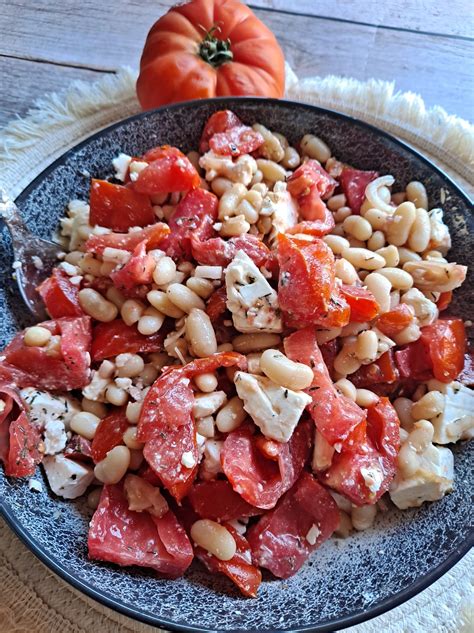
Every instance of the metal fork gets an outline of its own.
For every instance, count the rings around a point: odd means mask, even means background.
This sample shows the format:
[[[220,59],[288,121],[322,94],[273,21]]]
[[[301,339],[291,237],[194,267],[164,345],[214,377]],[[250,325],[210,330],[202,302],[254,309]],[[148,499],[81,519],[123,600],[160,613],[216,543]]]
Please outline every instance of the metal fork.
[[[53,268],[58,263],[58,254],[63,250],[60,245],[33,235],[28,229],[17,206],[4,190],[0,188],[0,216],[4,221],[11,235],[14,257],[14,270],[19,291],[27,307],[38,320],[43,320],[48,318],[44,305],[36,289],[44,279],[50,276]]]

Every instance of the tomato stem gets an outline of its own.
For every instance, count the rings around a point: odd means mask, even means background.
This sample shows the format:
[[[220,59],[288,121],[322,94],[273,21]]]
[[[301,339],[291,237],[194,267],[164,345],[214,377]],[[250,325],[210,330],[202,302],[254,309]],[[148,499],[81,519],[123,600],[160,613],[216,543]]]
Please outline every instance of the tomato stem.
[[[200,45],[199,54],[201,58],[212,66],[216,68],[227,62],[232,61],[233,57],[233,53],[230,49],[231,45],[230,39],[224,40],[215,37],[214,33],[220,30],[219,25],[214,25],[206,34]]]

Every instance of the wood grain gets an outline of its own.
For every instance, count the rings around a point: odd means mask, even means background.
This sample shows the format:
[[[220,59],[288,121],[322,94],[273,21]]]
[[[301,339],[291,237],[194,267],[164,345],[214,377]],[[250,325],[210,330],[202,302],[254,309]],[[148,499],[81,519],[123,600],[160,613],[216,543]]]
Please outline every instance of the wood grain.
[[[421,29],[423,12],[428,0],[411,1],[399,0],[398,10],[393,0],[375,5],[375,0],[331,2],[327,0],[297,0],[254,0],[273,9],[255,11],[274,32],[282,46],[289,62],[299,76],[336,74],[361,79],[372,77],[395,81],[397,89],[420,93],[428,105],[440,104],[452,113],[472,119],[472,105],[474,101],[473,69],[474,43],[465,39],[421,33],[409,29]],[[0,0],[0,58],[2,73],[2,95],[0,99],[0,125],[4,124],[14,113],[23,114],[36,96],[48,91],[59,91],[74,78],[95,78],[99,72],[114,72],[122,65],[137,66],[147,31],[158,16],[173,4],[173,0],[153,2],[133,0],[115,0],[113,6],[92,0],[54,2],[50,0]],[[469,20],[461,20],[467,13],[468,3],[463,0],[452,0],[453,11],[460,9],[460,18],[447,14],[448,0],[442,0],[427,25],[431,29],[441,29],[444,21],[435,17],[441,11],[444,15],[445,31],[454,35],[467,32]],[[373,22],[374,16],[385,26],[389,24],[394,28],[381,28],[343,20],[358,17],[359,22]],[[273,8],[287,11],[318,12],[331,18],[283,13]],[[408,30],[396,30],[409,4],[412,8],[403,22]]]
[[[293,3],[286,0],[251,0],[251,6],[323,17],[330,19],[370,24],[374,26],[440,34],[444,35],[474,38],[474,14],[473,5],[470,0],[453,0],[449,2],[433,2],[433,0],[369,0],[299,0]]]

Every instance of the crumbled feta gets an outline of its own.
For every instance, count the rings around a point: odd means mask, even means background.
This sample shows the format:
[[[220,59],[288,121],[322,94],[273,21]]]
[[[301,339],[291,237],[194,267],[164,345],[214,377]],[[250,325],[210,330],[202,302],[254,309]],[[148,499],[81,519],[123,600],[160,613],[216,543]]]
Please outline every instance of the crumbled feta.
[[[205,178],[207,181],[211,181],[218,176],[222,176],[234,182],[241,183],[245,185],[249,185],[253,176],[257,170],[257,164],[254,158],[248,154],[240,156],[234,163],[231,157],[227,156],[218,155],[210,151],[199,158],[199,165],[206,171]]]
[[[270,243],[273,243],[279,233],[284,233],[290,228],[294,226],[298,223],[298,208],[296,203],[290,194],[286,189],[286,183],[275,183],[273,192],[268,192],[266,196],[264,197],[260,214],[270,216],[272,224],[272,228],[269,235]]]
[[[32,256],[32,262],[34,266],[37,270],[41,270],[42,269],[44,265],[43,262],[40,257],[36,256]]]
[[[58,266],[59,269],[63,271],[69,276],[75,276],[81,273],[81,269],[78,267],[68,262],[61,262]]]
[[[282,332],[282,321],[279,309],[277,292],[273,289],[249,256],[244,251],[239,250],[225,272],[227,299],[227,307],[232,313],[234,326],[238,331],[246,333],[253,332]]]
[[[315,545],[319,536],[321,533],[319,529],[316,525],[314,523],[306,535],[306,539],[310,545]]]
[[[469,440],[474,438],[474,391],[457,382],[446,384],[444,391],[444,411],[440,414],[431,420],[434,428],[434,442],[441,444],[453,443],[463,439]]]
[[[44,432],[44,451],[46,455],[54,455],[60,452],[65,448],[67,441],[67,437],[64,423],[56,419],[57,420],[48,420],[45,425]]]
[[[28,482],[28,486],[31,491],[38,492],[42,492],[43,488],[42,484],[39,480],[35,479],[30,479]]]
[[[411,288],[401,296],[400,302],[409,306],[413,309],[415,315],[418,320],[419,327],[423,327],[429,325],[438,319],[439,312],[436,304],[426,297],[421,291],[416,288]]]
[[[204,445],[203,457],[203,461],[201,462],[200,477],[205,480],[215,479],[218,474],[223,472],[220,458],[222,449],[224,442],[217,440],[207,439]]]
[[[102,402],[106,402],[105,393],[106,390],[111,381],[109,377],[101,377],[98,371],[93,370],[90,383],[83,388],[82,393],[84,397],[90,400]]]
[[[193,415],[195,419],[198,419],[210,416],[223,406],[227,399],[225,392],[221,391],[214,391],[216,392],[209,393],[197,394],[195,397],[193,407]]]
[[[234,375],[234,381],[238,395],[244,401],[244,408],[252,418],[255,423],[266,437],[281,442],[287,442],[291,437],[305,407],[312,401],[311,397],[302,391],[297,392],[280,386],[268,378],[239,371]]]
[[[59,496],[68,499],[74,499],[82,495],[94,479],[94,472],[92,467],[80,462],[69,459],[61,455],[47,456],[42,461],[50,486],[53,492]]]
[[[134,182],[138,179],[139,174],[147,167],[148,167],[148,163],[143,161],[131,161],[129,167],[129,173],[130,179],[133,183]]]
[[[440,208],[435,208],[429,212],[431,232],[430,235],[430,248],[433,250],[438,250],[445,256],[451,247],[451,239],[449,229],[443,220],[443,210]]]
[[[181,464],[187,468],[193,468],[196,464],[196,462],[192,451],[187,451],[182,454],[181,463]]]
[[[132,161],[132,157],[124,153],[120,153],[117,157],[112,160],[112,164],[116,173],[114,175],[117,180],[124,182],[131,162]]]
[[[77,250],[84,242],[83,230],[87,229],[92,230],[92,228],[89,224],[89,206],[86,202],[79,200],[71,200],[68,205],[67,217],[61,219],[61,235],[69,238],[69,251]]]
[[[200,265],[195,267],[194,275],[195,277],[213,280],[219,280],[222,278],[223,270],[222,266]]]
[[[29,406],[29,418],[32,423],[41,428],[44,428],[48,422],[60,421],[68,431],[69,427],[69,423],[73,416],[81,411],[80,403],[74,398],[50,394],[50,393],[36,389],[32,387],[28,387],[20,390],[20,394],[23,399]]]
[[[391,499],[396,506],[401,509],[420,506],[426,501],[434,501],[440,499],[452,489],[454,477],[454,460],[453,453],[447,448],[437,447],[432,444],[433,434],[433,426],[425,420],[414,423],[414,428],[402,444],[398,458],[398,469],[389,491]],[[420,441],[420,433],[423,433],[423,442]]]
[[[384,479],[384,474],[381,466],[377,466],[374,462],[370,467],[361,467],[360,471],[365,483],[366,487],[374,494],[378,492]]]

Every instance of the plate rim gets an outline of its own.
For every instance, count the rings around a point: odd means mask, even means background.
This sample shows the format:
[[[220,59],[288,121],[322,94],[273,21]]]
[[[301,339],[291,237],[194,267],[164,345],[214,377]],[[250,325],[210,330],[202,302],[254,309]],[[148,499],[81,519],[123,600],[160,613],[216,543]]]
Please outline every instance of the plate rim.
[[[70,156],[78,152],[92,141],[101,138],[122,125],[148,118],[156,113],[186,108],[192,109],[198,105],[215,104],[227,105],[231,103],[269,104],[279,107],[304,109],[334,118],[343,120],[385,138],[413,156],[445,180],[461,199],[469,206],[473,204],[467,193],[441,168],[409,144],[386,131],[353,116],[331,109],[318,106],[308,103],[283,99],[269,99],[261,97],[244,97],[231,96],[192,100],[170,104],[154,109],[132,115],[99,130],[68,149],[47,166],[24,188],[15,201],[19,206],[52,171],[66,162]],[[49,553],[35,540],[13,513],[10,505],[0,498],[0,513],[9,527],[30,551],[47,567],[75,589],[106,607],[126,616],[154,627],[165,627],[171,631],[188,633],[195,632],[209,633],[215,629],[205,628],[176,623],[127,606],[82,580],[60,563],[50,557]],[[462,545],[454,549],[445,560],[403,590],[384,599],[376,605],[339,618],[324,621],[316,625],[301,626],[291,629],[291,633],[327,633],[336,629],[343,629],[374,618],[402,604],[430,586],[465,556],[474,545],[474,528],[471,528]],[[227,633],[250,633],[251,629],[229,629]],[[289,629],[279,629],[280,631],[290,633]],[[261,633],[268,629],[260,629]]]

